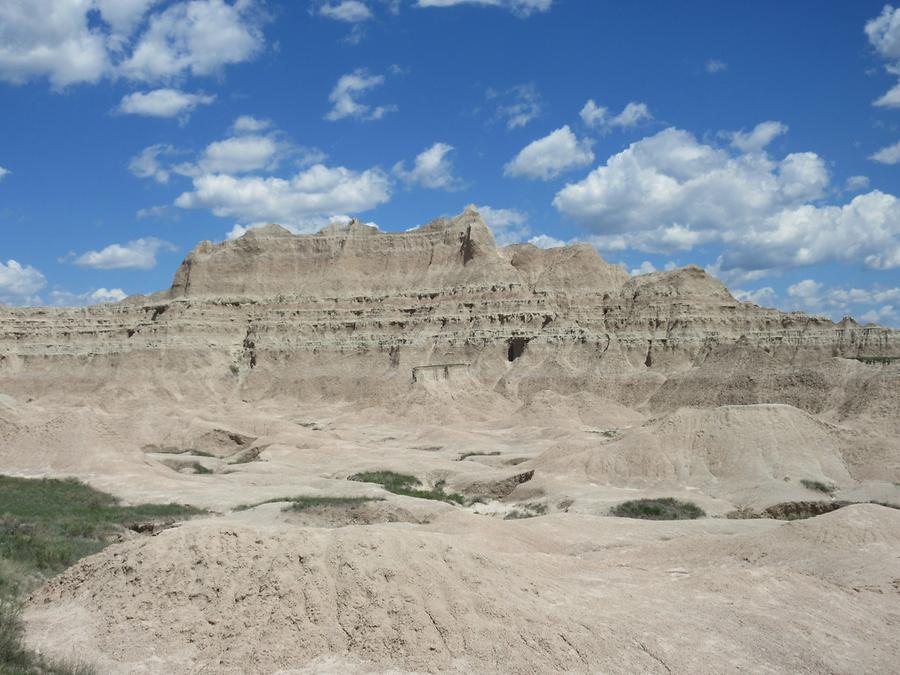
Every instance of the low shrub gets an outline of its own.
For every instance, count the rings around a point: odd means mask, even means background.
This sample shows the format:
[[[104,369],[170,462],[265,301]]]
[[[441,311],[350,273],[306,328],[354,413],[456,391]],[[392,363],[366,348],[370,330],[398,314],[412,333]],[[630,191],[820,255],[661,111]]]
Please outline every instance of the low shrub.
[[[619,517],[654,520],[672,520],[695,519],[700,518],[706,515],[702,509],[693,503],[669,498],[658,498],[656,499],[640,499],[623,502],[614,507],[611,511],[611,515]]]
[[[445,481],[438,481],[432,489],[420,489],[421,484],[415,476],[382,470],[358,473],[349,477],[348,480],[378,484],[391,493],[418,498],[449,502],[463,505],[465,499],[461,494],[444,492]]]

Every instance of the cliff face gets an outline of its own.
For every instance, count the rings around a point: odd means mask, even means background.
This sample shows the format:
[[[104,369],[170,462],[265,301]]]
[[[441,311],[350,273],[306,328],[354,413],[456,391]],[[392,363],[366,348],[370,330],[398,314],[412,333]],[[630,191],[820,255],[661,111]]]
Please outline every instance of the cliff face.
[[[788,314],[736,301],[722,284],[696,267],[635,277],[603,261],[588,244],[542,250],[529,245],[499,247],[474,209],[402,234],[386,234],[357,222],[298,237],[274,224],[221,244],[202,242],[183,262],[169,291],[117,304],[73,309],[0,309],[0,391],[26,396],[51,395],[60,389],[115,395],[151,391],[164,396],[209,395],[251,399],[269,396],[356,398],[398,395],[422,382],[412,374],[425,366],[454,364],[427,374],[430,380],[451,372],[467,384],[522,398],[544,389],[565,392],[588,390],[625,403],[672,407],[675,395],[707,405],[740,395],[743,402],[755,402],[755,391],[769,403],[787,397],[807,410],[841,405],[837,390],[873,377],[895,377],[896,366],[874,367],[840,358],[900,356],[900,332],[846,322],[838,324],[797,313]],[[809,387],[781,380],[807,371]],[[742,386],[744,377],[763,379],[766,385]]]

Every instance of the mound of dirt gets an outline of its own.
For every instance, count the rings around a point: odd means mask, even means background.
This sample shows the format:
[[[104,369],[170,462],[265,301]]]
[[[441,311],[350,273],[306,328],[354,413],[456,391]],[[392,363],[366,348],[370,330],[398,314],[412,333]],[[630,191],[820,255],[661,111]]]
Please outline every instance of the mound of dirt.
[[[49,653],[63,654],[74,645],[103,672],[216,673],[342,670],[350,672],[649,672],[888,672],[900,654],[893,635],[896,618],[896,559],[900,552],[900,512],[866,504],[801,522],[711,520],[664,524],[562,515],[512,522],[462,514],[432,526],[380,525],[334,529],[272,528],[199,522],[118,544],[77,564],[33,595],[26,616],[31,644]],[[859,565],[858,549],[863,548],[870,563]]]

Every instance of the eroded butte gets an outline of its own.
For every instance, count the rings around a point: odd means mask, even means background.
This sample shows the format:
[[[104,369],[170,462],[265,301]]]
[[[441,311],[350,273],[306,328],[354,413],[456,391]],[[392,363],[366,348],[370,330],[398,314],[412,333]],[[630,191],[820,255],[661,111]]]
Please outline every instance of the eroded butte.
[[[73,476],[130,502],[180,502],[207,508],[212,514],[153,535],[136,535],[78,563],[31,596],[26,613],[29,645],[54,656],[76,653],[105,672],[177,673],[374,672],[893,672],[900,656],[900,511],[870,502],[900,503],[900,332],[847,319],[839,323],[737,301],[721,283],[696,267],[632,277],[584,244],[543,250],[527,245],[500,247],[472,209],[403,234],[386,234],[357,222],[298,237],[273,224],[224,243],[202,242],[182,263],[169,290],[115,304],[73,309],[0,309],[0,469],[21,476]],[[612,506],[642,497],[672,497],[697,504],[707,517],[689,521],[653,522],[609,516]],[[424,499],[347,478],[371,470],[413,475],[424,489],[460,496],[462,503]],[[300,496],[374,498],[293,511],[274,499]],[[834,488],[829,496],[808,488],[814,481]],[[823,514],[787,523],[779,516]]]

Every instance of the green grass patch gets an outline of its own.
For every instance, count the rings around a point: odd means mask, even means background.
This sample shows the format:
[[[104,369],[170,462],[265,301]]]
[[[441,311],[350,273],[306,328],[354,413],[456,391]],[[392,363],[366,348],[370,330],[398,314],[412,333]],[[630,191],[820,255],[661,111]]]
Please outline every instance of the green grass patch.
[[[91,669],[75,664],[52,662],[25,649],[21,642],[23,629],[19,616],[22,596],[43,581],[88,555],[98,552],[110,542],[114,534],[122,528],[149,522],[183,519],[206,512],[192,507],[174,504],[149,504],[123,507],[114,496],[96,490],[75,480],[31,479],[0,476],[0,672],[14,674],[40,674],[79,675],[91,673]]]
[[[364,496],[360,497],[314,496],[295,496],[275,498],[251,504],[237,506],[234,510],[239,511],[247,510],[262,505],[272,503],[287,503],[282,511],[301,511],[312,508],[320,508],[329,507],[346,508],[359,505],[368,502],[383,501],[382,498]]]
[[[418,498],[449,502],[463,505],[465,499],[462,494],[444,492],[445,481],[440,481],[431,489],[422,489],[421,483],[415,476],[388,471],[373,471],[360,473],[350,476],[347,480],[378,484],[391,493]]]
[[[548,508],[546,504],[542,503],[525,503],[519,505],[518,508],[512,510],[504,516],[504,520],[510,520],[525,519],[548,514]]]
[[[659,498],[655,499],[642,499],[627,501],[617,505],[610,511],[611,515],[619,517],[655,520],[678,520],[702,518],[706,515],[702,509],[693,503],[669,498]]]
[[[831,494],[835,491],[835,487],[831,485],[828,485],[822,482],[808,479],[801,479],[800,483],[807,489],[824,493]]]

